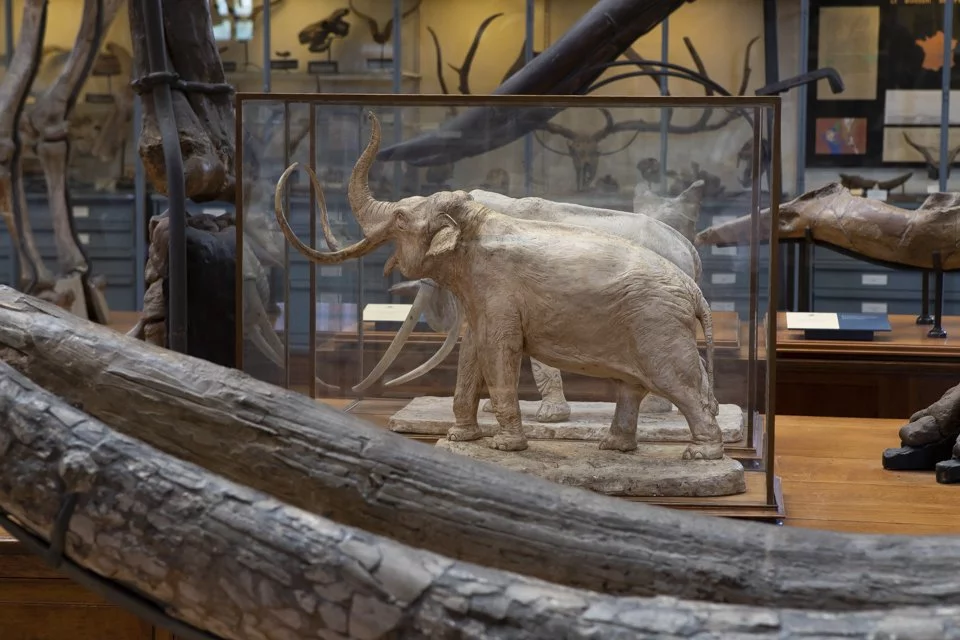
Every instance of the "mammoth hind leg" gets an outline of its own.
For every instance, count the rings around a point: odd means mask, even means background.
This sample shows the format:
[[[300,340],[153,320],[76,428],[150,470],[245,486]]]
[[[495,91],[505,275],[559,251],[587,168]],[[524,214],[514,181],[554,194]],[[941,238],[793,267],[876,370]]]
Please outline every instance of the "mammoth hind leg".
[[[558,369],[548,366],[533,358],[530,358],[531,368],[535,382],[541,397],[541,403],[537,415],[537,421],[541,423],[553,423],[566,421],[570,416],[570,407],[564,395],[561,373]],[[493,412],[492,400],[487,400],[483,405],[482,410],[486,412]]]
[[[640,404],[648,393],[646,388],[618,381],[616,406],[609,432],[600,442],[599,448],[604,449],[624,451],[631,451],[637,449],[637,427]]]
[[[718,459],[723,457],[722,434],[713,409],[715,402],[704,364],[696,350],[695,342],[691,341],[688,349],[676,344],[672,357],[665,358],[653,364],[658,367],[657,376],[653,381],[653,391],[663,396],[677,406],[681,414],[686,418],[694,441],[685,449],[683,459]]]

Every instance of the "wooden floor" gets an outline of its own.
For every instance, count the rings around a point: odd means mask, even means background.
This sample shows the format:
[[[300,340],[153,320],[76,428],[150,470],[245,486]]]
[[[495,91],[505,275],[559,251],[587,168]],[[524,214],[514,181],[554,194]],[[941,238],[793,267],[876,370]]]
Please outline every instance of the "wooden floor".
[[[925,535],[960,534],[960,485],[938,485],[932,472],[893,472],[882,469],[881,454],[885,448],[899,446],[897,431],[904,421],[890,420],[777,416],[776,463],[782,483],[787,515],[785,525],[853,532]]]

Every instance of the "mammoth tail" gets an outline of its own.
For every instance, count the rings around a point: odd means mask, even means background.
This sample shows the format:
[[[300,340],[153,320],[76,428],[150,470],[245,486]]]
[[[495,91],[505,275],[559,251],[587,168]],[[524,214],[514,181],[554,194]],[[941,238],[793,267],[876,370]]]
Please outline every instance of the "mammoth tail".
[[[710,399],[710,410],[715,415],[719,412],[719,406],[714,393],[714,347],[712,313],[706,300],[699,286],[693,283],[692,289],[696,300],[696,317],[700,323],[703,330],[706,344],[706,366],[708,390]]]

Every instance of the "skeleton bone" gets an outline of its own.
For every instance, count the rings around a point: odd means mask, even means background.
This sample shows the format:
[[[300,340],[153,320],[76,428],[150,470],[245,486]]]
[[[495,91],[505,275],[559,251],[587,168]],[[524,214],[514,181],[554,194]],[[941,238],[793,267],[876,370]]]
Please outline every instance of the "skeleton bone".
[[[66,171],[69,152],[68,119],[78,94],[100,47],[102,36],[118,12],[123,0],[84,0],[82,19],[74,45],[66,64],[52,86],[37,100],[29,115],[28,122],[36,137],[36,153],[41,162],[46,179],[49,204],[52,217],[61,273],[66,277],[78,275],[83,286],[82,294],[89,299],[75,303],[75,307],[94,313],[94,321],[104,324],[108,321],[106,308],[96,303],[102,296],[91,287],[88,280],[89,263],[76,236],[69,201]]]
[[[25,0],[19,37],[10,65],[0,84],[0,211],[13,242],[20,273],[19,286],[29,293],[36,290],[42,291],[52,289],[55,279],[43,262],[37,248],[27,212],[26,200],[23,183],[22,154],[23,147],[20,132],[21,119],[25,102],[39,67],[39,52],[45,31],[47,0]]]

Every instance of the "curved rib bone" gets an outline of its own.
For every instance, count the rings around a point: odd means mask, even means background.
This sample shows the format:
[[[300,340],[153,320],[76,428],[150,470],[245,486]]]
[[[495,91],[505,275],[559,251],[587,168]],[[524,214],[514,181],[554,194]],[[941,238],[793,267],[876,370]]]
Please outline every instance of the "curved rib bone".
[[[19,287],[29,293],[36,289],[47,290],[52,288],[55,280],[51,272],[45,266],[37,248],[27,212],[22,176],[22,146],[19,130],[24,105],[40,66],[40,54],[47,18],[47,0],[25,0],[18,42],[8,69],[0,85],[0,211],[15,247],[15,259],[20,268]]]
[[[124,0],[84,0],[82,19],[72,50],[66,64],[52,86],[37,100],[30,113],[28,121],[36,140],[36,152],[44,171],[61,273],[68,276],[79,273],[86,299],[78,305],[94,315],[91,319],[103,324],[107,322],[107,310],[91,303],[100,297],[89,284],[89,261],[82,248],[74,227],[66,176],[69,151],[68,124],[69,116],[98,52],[103,34],[112,22]]]

